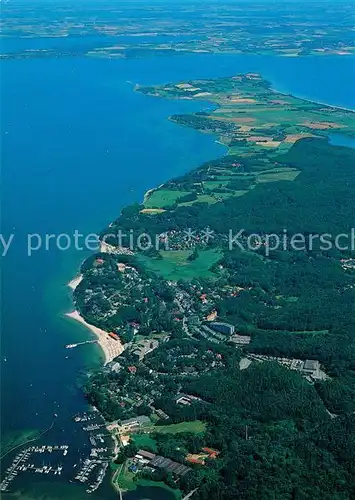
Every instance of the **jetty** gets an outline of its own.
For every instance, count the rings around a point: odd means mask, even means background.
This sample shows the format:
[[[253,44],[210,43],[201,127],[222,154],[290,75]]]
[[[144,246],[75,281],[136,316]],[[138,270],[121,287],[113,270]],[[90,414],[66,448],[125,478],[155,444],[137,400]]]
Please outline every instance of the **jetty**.
[[[21,473],[28,471],[33,473],[48,474],[61,475],[63,468],[62,464],[60,463],[54,466],[50,462],[46,464],[43,462],[40,466],[37,464],[29,461],[35,456],[51,454],[54,452],[62,452],[63,456],[67,456],[69,445],[63,444],[65,445],[44,445],[36,446],[34,445],[23,450],[16,455],[8,468],[6,469],[4,478],[0,484],[0,491],[4,492],[8,490],[11,483]]]
[[[68,344],[64,347],[67,349],[71,349],[82,345],[88,344],[91,344],[98,343],[98,340],[87,340],[89,341],[85,341],[77,343],[72,344]]]

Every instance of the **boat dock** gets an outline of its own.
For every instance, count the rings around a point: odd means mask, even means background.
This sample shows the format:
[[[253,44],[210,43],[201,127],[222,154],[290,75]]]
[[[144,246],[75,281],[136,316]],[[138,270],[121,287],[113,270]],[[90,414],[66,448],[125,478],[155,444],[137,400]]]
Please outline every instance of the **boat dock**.
[[[97,430],[101,427],[105,427],[105,424],[92,424],[86,427],[83,427],[83,430],[88,432],[92,431]]]
[[[89,487],[86,491],[88,493],[92,493],[98,489],[98,488],[101,484],[105,476],[107,468],[109,464],[110,463],[106,462],[100,467],[100,469],[95,481]]]
[[[46,465],[43,462],[42,466],[35,465],[35,463],[30,463],[30,459],[35,455],[58,453],[62,453],[65,457],[68,452],[69,446],[65,444],[63,445],[52,445],[32,446],[25,449],[16,455],[11,464],[6,471],[4,479],[0,484],[0,491],[7,491],[11,483],[21,472],[25,472],[27,471],[35,473],[60,475],[64,467],[60,464],[53,467],[50,463]]]
[[[64,347],[67,349],[71,349],[82,345],[89,344],[93,344],[99,342],[96,340],[88,340],[90,341],[85,341],[77,343],[69,344],[68,344]]]
[[[101,484],[105,476],[107,468],[109,464],[108,460],[97,458],[93,459],[89,458],[84,461],[83,466],[74,479],[82,483],[87,483],[88,485],[86,492],[89,493],[96,491]],[[92,476],[95,470],[98,469],[98,473],[93,478]],[[100,451],[105,451],[103,450],[97,450]]]

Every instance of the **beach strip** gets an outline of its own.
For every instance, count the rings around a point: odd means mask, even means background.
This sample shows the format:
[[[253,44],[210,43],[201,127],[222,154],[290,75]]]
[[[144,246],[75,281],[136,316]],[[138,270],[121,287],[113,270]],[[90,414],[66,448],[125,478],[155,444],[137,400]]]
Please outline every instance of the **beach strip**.
[[[123,345],[119,339],[112,338],[107,332],[97,327],[86,322],[76,309],[75,311],[66,314],[64,315],[82,324],[88,329],[96,336],[98,345],[100,346],[104,354],[104,366],[110,362],[122,353],[124,349]]]
[[[81,282],[83,279],[83,275],[80,274],[74,278],[68,283],[68,287],[69,287],[74,291]]]

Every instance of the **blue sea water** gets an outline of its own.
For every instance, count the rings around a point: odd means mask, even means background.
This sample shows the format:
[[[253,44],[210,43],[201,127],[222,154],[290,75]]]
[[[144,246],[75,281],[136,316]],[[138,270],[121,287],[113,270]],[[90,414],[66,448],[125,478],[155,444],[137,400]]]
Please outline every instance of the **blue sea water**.
[[[339,146],[354,148],[355,148],[355,138],[340,134],[329,134],[329,141],[332,145]]]
[[[46,493],[49,498],[115,498],[108,483],[92,496],[86,495],[82,488],[69,484],[71,460],[90,450],[87,438],[68,417],[87,408],[79,386],[86,372],[100,363],[100,354],[94,345],[67,351],[63,348],[66,343],[89,338],[88,332],[62,317],[72,306],[66,284],[76,272],[86,253],[74,250],[60,251],[52,244],[35,252],[30,258],[27,254],[28,233],[37,233],[43,240],[46,234],[72,234],[76,229],[81,233],[97,232],[118,216],[122,206],[141,200],[146,190],[224,153],[224,148],[215,142],[214,138],[171,123],[166,119],[172,114],[198,110],[210,104],[166,100],[145,96],[133,91],[133,84],[153,84],[197,78],[226,76],[248,71],[259,71],[279,90],[334,105],[355,108],[355,96],[353,92],[354,57],[288,58],[265,56],[207,55],[178,56],[128,60],[110,60],[79,57],[51,59],[7,60],[2,63],[1,112],[2,156],[2,234],[15,236],[7,255],[2,260],[2,407],[1,434],[4,441],[14,432],[47,428],[54,419],[55,427],[45,438],[46,442],[71,443],[71,457],[62,480],[46,484],[32,478],[13,484],[24,492],[20,498],[39,499]],[[142,488],[126,496],[127,500],[149,498],[169,500],[169,494],[162,490]],[[16,50],[16,41],[12,40],[12,50]],[[19,40],[18,47],[23,48],[23,40]]]

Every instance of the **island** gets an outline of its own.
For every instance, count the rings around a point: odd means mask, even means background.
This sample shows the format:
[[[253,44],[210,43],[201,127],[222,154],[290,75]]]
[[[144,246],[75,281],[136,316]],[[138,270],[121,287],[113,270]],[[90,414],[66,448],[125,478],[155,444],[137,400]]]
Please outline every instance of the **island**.
[[[152,481],[174,491],[177,498],[208,499],[351,499],[355,493],[355,259],[352,245],[355,190],[355,150],[331,144],[337,134],[355,137],[355,112],[279,93],[257,73],[248,73],[212,80],[178,82],[149,88],[136,87],[136,91],[158,98],[201,100],[201,112],[169,117],[174,123],[214,135],[227,149],[226,154],[148,192],[143,201],[123,209],[120,216],[101,233],[101,251],[85,260],[80,269],[81,279],[75,281],[74,300],[76,310],[86,322],[111,335],[112,340],[124,345],[122,354],[89,376],[84,390],[87,398],[101,413],[116,443],[113,484],[121,491]]]

